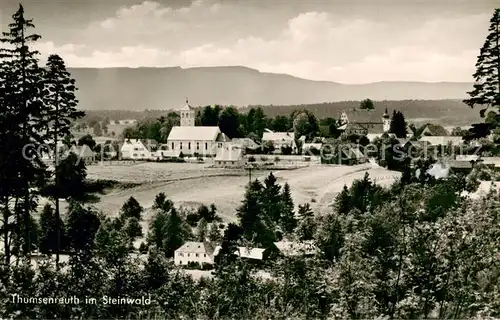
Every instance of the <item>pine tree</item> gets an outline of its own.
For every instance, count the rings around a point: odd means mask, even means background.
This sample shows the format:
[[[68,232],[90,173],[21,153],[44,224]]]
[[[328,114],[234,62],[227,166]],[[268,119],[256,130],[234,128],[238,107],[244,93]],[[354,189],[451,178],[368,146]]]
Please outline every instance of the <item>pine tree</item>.
[[[469,98],[463,101],[472,108],[476,105],[487,106],[480,113],[483,118],[487,108],[492,107],[500,108],[500,9],[496,8],[490,22],[489,33],[480,51],[476,64],[476,71],[473,75],[475,80],[474,89],[468,93]]]
[[[82,205],[74,201],[71,201],[68,210],[67,233],[69,244],[69,248],[72,253],[90,253],[94,247],[94,241],[96,234],[99,229],[101,222],[98,216],[92,209],[83,207]]]
[[[242,205],[237,209],[237,213],[243,233],[243,238],[252,244],[258,246],[267,246],[275,241],[275,237],[274,230],[269,227],[266,220],[264,208],[262,192],[264,187],[257,179],[248,185]]]
[[[296,227],[297,223],[295,216],[293,199],[291,193],[290,187],[288,183],[285,183],[282,190],[281,197],[281,201],[283,209],[281,216],[280,224],[283,231],[287,234],[291,234]]]
[[[172,208],[167,218],[165,226],[165,231],[163,243],[163,249],[167,257],[173,257],[174,251],[184,244],[188,237],[187,231],[181,218],[175,208]]]
[[[406,138],[407,134],[407,126],[406,121],[402,112],[394,110],[393,115],[391,119],[389,132],[394,134],[399,138]]]
[[[143,211],[143,207],[139,204],[135,198],[131,196],[123,205],[120,211],[120,215],[125,218],[135,218],[140,221],[142,219],[141,215]]]
[[[297,231],[299,240],[303,241],[306,240],[312,240],[314,236],[316,229],[316,225],[314,219],[314,213],[310,207],[309,202],[303,205],[299,205],[298,211],[299,219],[299,226]]]
[[[40,252],[46,254],[56,252],[59,247],[57,238],[58,236],[56,226],[57,225],[53,207],[47,203],[44,207],[42,212],[40,216],[40,247],[39,245]],[[62,221],[60,221],[60,226],[62,229]]]
[[[4,114],[5,126],[0,130],[6,133],[5,138],[10,140],[4,152],[9,152],[10,161],[15,161],[16,165],[15,171],[11,172],[5,176],[17,177],[17,182],[11,181],[12,193],[14,198],[21,199],[22,206],[16,207],[16,228],[17,232],[21,229],[19,225],[20,221],[24,221],[24,241],[29,242],[23,248],[31,249],[30,238],[30,212],[35,209],[33,199],[32,188],[37,188],[44,179],[44,165],[36,151],[45,140],[40,130],[45,126],[42,117],[44,107],[41,97],[43,90],[42,71],[38,66],[37,51],[30,49],[30,45],[41,37],[36,34],[28,34],[28,29],[34,28],[32,20],[25,18],[24,9],[21,4],[12,17],[14,21],[9,24],[8,32],[3,32],[3,36],[0,40],[4,45],[0,50],[0,57],[3,61],[3,69],[6,81],[3,85],[3,107],[8,106]],[[24,252],[30,262],[29,252]]]
[[[208,235],[209,242],[220,243],[222,239],[222,235],[220,229],[217,224],[215,222],[211,224]]]
[[[335,201],[335,208],[337,213],[342,214],[348,214],[352,207],[351,201],[351,197],[349,191],[349,190],[345,184],[341,192],[336,196]]]
[[[282,209],[281,194],[281,187],[276,183],[277,181],[276,177],[271,172],[268,177],[264,180],[264,187],[262,191],[262,197],[264,216],[266,220],[270,227],[280,222]]]
[[[207,238],[207,234],[208,230],[207,222],[206,220],[202,218],[198,223],[196,235],[197,239],[197,241],[201,242],[205,242]]]
[[[83,117],[84,113],[76,110],[77,102],[75,95],[76,88],[75,85],[75,80],[70,77],[70,73],[66,69],[63,59],[57,55],[50,55],[48,59],[44,76],[45,93],[43,97],[46,108],[44,116],[47,127],[47,136],[52,137],[54,160],[54,167],[57,167],[59,152],[58,146],[60,140],[67,137],[71,137],[70,126],[71,128],[71,122],[79,118]],[[55,194],[53,198],[55,202],[55,217],[57,237],[56,266],[59,264],[59,251],[61,238],[59,220],[60,222],[59,194]],[[58,190],[58,177],[55,177],[55,189]]]

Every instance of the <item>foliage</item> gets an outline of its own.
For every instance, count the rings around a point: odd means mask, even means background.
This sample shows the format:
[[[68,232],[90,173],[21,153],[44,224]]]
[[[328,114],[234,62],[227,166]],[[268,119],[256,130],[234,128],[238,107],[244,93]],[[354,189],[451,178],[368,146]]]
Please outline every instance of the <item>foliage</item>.
[[[485,111],[490,107],[500,108],[500,80],[498,76],[500,73],[500,66],[497,61],[500,61],[500,10],[496,8],[490,21],[489,33],[486,38],[476,62],[476,71],[473,76],[475,80],[474,89],[468,93],[469,98],[463,101],[471,107],[478,105],[487,106],[480,111],[481,118],[485,116]]]
[[[399,138],[406,138],[407,134],[407,125],[405,119],[405,118],[402,112],[394,110],[393,115],[391,119],[389,132],[394,134]]]
[[[359,108],[363,110],[364,109],[368,110],[372,110],[376,108],[375,107],[373,101],[369,99],[364,99],[364,100],[360,102],[360,104]]]

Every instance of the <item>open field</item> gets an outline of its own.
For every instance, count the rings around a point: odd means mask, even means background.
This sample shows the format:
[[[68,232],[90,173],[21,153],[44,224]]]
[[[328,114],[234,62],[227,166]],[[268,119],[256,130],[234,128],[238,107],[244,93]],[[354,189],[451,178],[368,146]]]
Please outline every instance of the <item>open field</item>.
[[[220,216],[226,221],[232,221],[236,219],[235,213],[243,198],[246,185],[249,181],[248,172],[241,170],[234,170],[209,168],[207,164],[171,163],[140,163],[128,165],[104,166],[97,165],[88,167],[88,178],[95,179],[108,179],[126,182],[142,183],[139,186],[127,189],[114,189],[101,196],[101,201],[95,206],[106,214],[112,216],[116,215],[124,202],[132,195],[146,210],[144,222],[144,228],[152,215],[151,207],[155,197],[158,193],[163,192],[178,206],[191,207],[213,203],[217,206]],[[344,185],[349,185],[356,179],[361,179],[367,170],[372,178],[382,185],[391,184],[399,174],[371,164],[353,166],[316,165],[300,169],[276,171],[273,172],[280,184],[289,183],[291,187],[293,197],[296,205],[310,202],[313,209],[317,212],[326,212],[331,202]],[[270,171],[252,172],[252,178],[264,179]]]

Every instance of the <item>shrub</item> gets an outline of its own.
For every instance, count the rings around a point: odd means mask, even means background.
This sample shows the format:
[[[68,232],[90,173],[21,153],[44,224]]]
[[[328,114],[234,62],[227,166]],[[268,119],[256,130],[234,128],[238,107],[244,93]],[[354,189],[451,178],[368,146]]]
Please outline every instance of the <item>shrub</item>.
[[[264,162],[268,160],[268,157],[262,156],[261,155],[260,160]]]
[[[274,159],[275,162],[279,162],[281,160],[277,155]]]
[[[255,162],[256,160],[254,156],[251,156],[248,158],[248,162]]]
[[[211,270],[213,269],[213,265],[209,263],[202,263],[201,268],[201,270]]]
[[[147,243],[142,242],[139,247],[139,252],[142,254],[147,254],[148,250],[148,248],[146,244]]]
[[[183,159],[184,157],[184,155],[182,151],[181,153],[180,151],[179,158]]]

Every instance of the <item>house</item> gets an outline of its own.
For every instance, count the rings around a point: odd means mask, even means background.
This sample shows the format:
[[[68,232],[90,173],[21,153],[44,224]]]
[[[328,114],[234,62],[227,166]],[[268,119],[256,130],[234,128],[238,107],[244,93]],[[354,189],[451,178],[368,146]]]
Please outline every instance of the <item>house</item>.
[[[380,115],[375,112],[370,110],[365,110],[353,111],[349,114],[344,110],[340,116],[340,121],[341,125],[338,129],[343,131],[343,134],[348,135],[352,135],[354,134],[359,135],[378,134],[382,134],[390,130],[390,117],[387,108],[386,108],[384,113],[381,116],[381,122],[376,118]]]
[[[225,134],[220,131],[219,127],[215,126],[195,126],[195,110],[189,105],[186,99],[186,105],[179,110],[181,118],[181,125],[173,127],[167,139],[167,144],[170,150],[174,150],[186,156],[190,156],[201,155],[209,157],[213,157],[227,144],[232,141]]]
[[[155,140],[151,139],[126,139],[123,144],[120,150],[121,155],[123,159],[143,160],[150,159],[154,159],[155,154],[157,150],[158,144]]]
[[[95,153],[91,150],[89,146],[85,145],[81,146],[72,146],[68,152],[69,153],[66,154],[73,153],[78,156],[79,159],[84,161],[86,163],[91,163],[95,161]]]
[[[274,132],[268,129],[263,133],[262,141],[262,145],[265,145],[271,142],[274,147],[276,153],[279,153],[283,147],[288,147],[292,148],[292,153],[297,153],[297,145],[295,141],[293,132]]]
[[[295,241],[281,241],[279,242],[275,242],[274,245],[277,249],[280,254],[287,257],[301,256],[303,255],[310,256],[315,254],[318,252],[318,248],[316,246],[313,241],[293,242]]]
[[[319,152],[321,149],[323,145],[322,143],[304,143],[302,146],[302,154],[309,154],[307,153],[311,150],[316,150]]]
[[[443,126],[439,125],[431,124],[429,123],[425,125],[421,133],[421,136],[447,136],[450,134],[449,133]]]
[[[174,251],[174,265],[188,265],[188,263],[199,263],[200,265],[204,263],[213,264],[213,256],[214,248],[210,243],[206,242],[198,242],[188,241],[179,248]]]
[[[227,145],[220,149],[214,159],[214,166],[224,168],[241,168],[244,164],[243,152],[241,148],[235,147],[231,145]]]
[[[249,261],[258,262],[262,262],[268,259],[270,255],[273,250],[271,248],[265,249],[261,248],[241,247],[237,247],[235,252],[233,253],[237,256],[241,258]],[[221,246],[217,246],[214,251],[213,254],[214,259],[219,253],[221,249]]]
[[[441,145],[446,146],[450,144],[454,146],[459,146],[464,144],[462,137],[458,136],[423,136],[418,140],[421,141],[425,141],[429,143],[433,146],[437,146]]]

